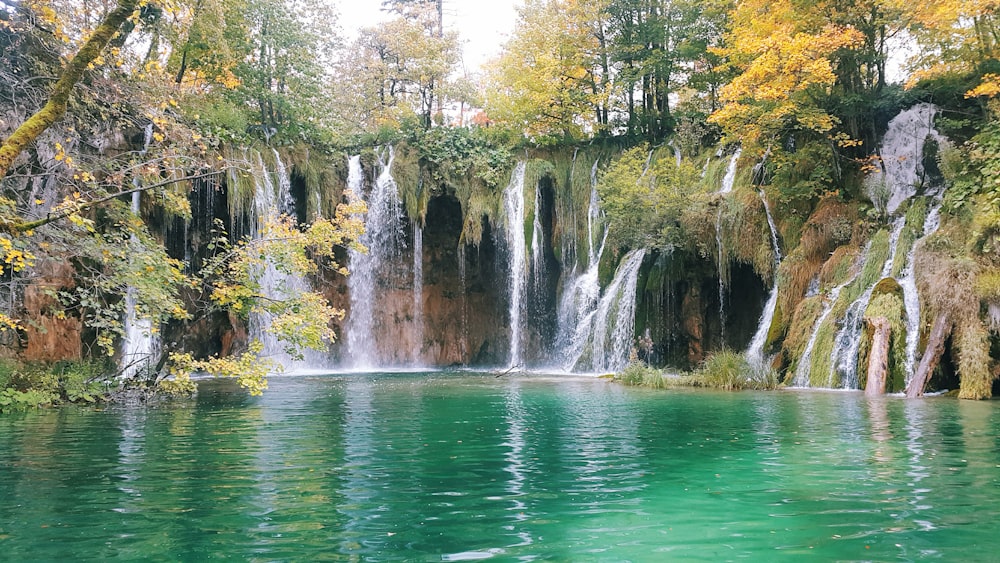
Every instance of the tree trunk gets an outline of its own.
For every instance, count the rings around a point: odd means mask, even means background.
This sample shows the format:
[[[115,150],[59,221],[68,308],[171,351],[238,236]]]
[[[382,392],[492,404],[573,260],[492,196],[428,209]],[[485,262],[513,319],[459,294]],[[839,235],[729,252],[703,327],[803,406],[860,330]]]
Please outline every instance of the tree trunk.
[[[865,394],[869,396],[877,396],[885,393],[888,374],[888,365],[890,345],[891,325],[885,316],[867,320],[874,330],[871,350],[869,356]]]
[[[135,10],[139,0],[118,0],[117,8],[111,11],[77,53],[64,68],[45,105],[16,129],[0,146],[0,179],[6,175],[17,156],[55,122],[63,116],[67,108],[70,95],[75,85],[82,77],[87,68],[100,54],[128,18]]]
[[[945,343],[951,331],[952,325],[946,314],[939,314],[935,320],[926,349],[919,365],[906,391],[907,398],[915,398],[923,395],[926,384],[937,365],[943,352]]]

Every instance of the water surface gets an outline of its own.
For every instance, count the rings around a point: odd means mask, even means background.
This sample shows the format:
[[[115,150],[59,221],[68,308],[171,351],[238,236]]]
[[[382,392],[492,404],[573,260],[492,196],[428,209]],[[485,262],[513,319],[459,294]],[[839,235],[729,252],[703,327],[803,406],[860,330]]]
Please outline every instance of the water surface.
[[[633,389],[591,378],[504,377],[467,373],[323,375],[273,378],[268,393],[251,399],[229,385],[206,383],[196,402],[163,408],[68,408],[0,417],[0,559],[335,561],[449,561],[483,559],[501,561],[828,560],[989,560],[995,556],[995,523],[1000,515],[1000,412],[993,402],[962,402],[948,398],[867,400],[862,394],[805,392],[727,393]]]

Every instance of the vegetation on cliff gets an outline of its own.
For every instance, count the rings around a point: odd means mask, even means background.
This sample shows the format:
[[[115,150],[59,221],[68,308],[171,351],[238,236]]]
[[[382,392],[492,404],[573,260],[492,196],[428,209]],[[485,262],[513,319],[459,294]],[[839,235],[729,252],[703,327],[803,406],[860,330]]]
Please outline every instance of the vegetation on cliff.
[[[360,236],[359,203],[344,192],[343,150],[357,153],[387,142],[401,146],[395,172],[408,218],[423,225],[431,198],[447,194],[461,204],[462,244],[481,245],[487,225],[499,226],[502,193],[516,158],[529,159],[528,176],[555,192],[553,258],[567,265],[592,241],[586,230],[590,189],[598,190],[609,231],[602,281],[630,247],[654,249],[642,277],[645,327],[656,327],[660,361],[699,365],[710,350],[727,348],[725,301],[748,275],[779,286],[777,308],[765,344],[788,383],[810,345],[812,373],[828,373],[837,315],[876,282],[890,249],[885,194],[863,180],[880,162],[876,150],[890,116],[919,100],[940,105],[938,124],[952,145],[925,147],[926,168],[945,183],[940,231],[918,242],[929,201],[912,203],[891,275],[905,268],[900,258],[912,247],[921,299],[920,343],[929,346],[931,324],[940,317],[949,351],[939,379],[956,370],[964,398],[986,398],[992,393],[1000,302],[996,237],[1000,236],[1000,152],[998,12],[992,4],[937,0],[919,5],[873,0],[858,4],[665,0],[526,0],[507,48],[478,83],[458,73],[458,38],[445,27],[439,1],[384,1],[391,18],[347,44],[338,34],[328,4],[314,0],[121,0],[110,6],[41,0],[0,8],[1,81],[5,96],[0,153],[0,254],[6,307],[0,314],[7,356],[46,360],[117,355],[129,306],[156,327],[226,324],[235,332],[252,312],[276,314],[274,328],[294,352],[330,341],[340,311],[315,292],[290,300],[269,301],[259,283],[267,266],[311,277],[321,268],[342,273],[343,252]],[[207,350],[170,349],[173,369],[154,362],[149,378],[159,380],[172,369],[180,379],[191,369],[238,376],[253,393],[262,390],[267,365],[257,361],[261,346],[248,341]],[[271,220],[252,237],[254,176],[281,162],[298,189],[297,217]],[[878,292],[870,312],[890,316],[894,334],[890,364],[899,386],[901,312],[893,292]],[[200,210],[222,223],[199,224],[188,248],[170,248],[171,228],[194,226],[192,204],[214,205],[216,193],[227,205]],[[28,352],[51,330],[83,344],[49,355]],[[766,205],[771,205],[785,260],[775,267]],[[906,73],[891,70],[901,38],[908,41]],[[541,211],[528,201],[525,230]],[[819,323],[828,299],[835,316]],[[718,353],[708,361],[735,365]],[[671,310],[681,320],[656,319]]]

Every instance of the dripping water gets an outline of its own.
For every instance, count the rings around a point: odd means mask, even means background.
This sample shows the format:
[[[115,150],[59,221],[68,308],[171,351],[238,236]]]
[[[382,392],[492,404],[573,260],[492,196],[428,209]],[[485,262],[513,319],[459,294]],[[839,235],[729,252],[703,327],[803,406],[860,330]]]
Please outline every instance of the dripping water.
[[[412,361],[416,365],[420,364],[424,338],[423,289],[423,231],[416,219],[413,224],[413,320],[415,339]]]

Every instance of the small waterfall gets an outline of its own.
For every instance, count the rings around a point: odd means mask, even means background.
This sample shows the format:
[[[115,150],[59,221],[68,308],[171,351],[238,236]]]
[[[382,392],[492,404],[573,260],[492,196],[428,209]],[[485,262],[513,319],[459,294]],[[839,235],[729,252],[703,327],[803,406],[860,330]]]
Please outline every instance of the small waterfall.
[[[596,187],[599,159],[592,165],[590,178],[591,188],[587,216],[587,262],[581,274],[579,264],[574,264],[572,270],[565,274],[565,280],[557,311],[557,329],[556,346],[559,351],[559,360],[564,363],[570,363],[579,356],[578,329],[587,317],[594,314],[599,303],[600,289],[598,275],[599,265],[602,258],[608,233],[602,226],[603,213],[600,208],[600,202]]]
[[[831,356],[831,370],[828,387],[833,387],[835,375],[839,373],[841,380],[841,387],[845,389],[858,389],[857,361],[863,327],[863,317],[870,301],[875,285],[874,284],[849,306],[841,323],[842,327],[835,337],[834,346]],[[890,237],[890,246],[888,256],[876,282],[891,275],[892,266],[898,247],[899,238],[905,223],[905,217],[900,217],[894,221]]]
[[[884,187],[887,191],[886,214],[893,215],[901,204],[914,196],[925,179],[925,172],[921,163],[924,144],[928,137],[939,138],[939,134],[934,130],[933,121],[938,108],[928,103],[920,103],[902,112],[890,121],[880,151],[882,170],[872,178],[873,186]]]
[[[413,351],[413,361],[415,365],[419,365],[421,360],[421,353],[423,346],[424,327],[423,294],[423,238],[422,229],[415,219],[413,226],[413,320],[416,346]]]
[[[273,175],[263,160],[262,154],[257,153],[257,162],[260,172],[254,176],[255,185],[254,208],[256,219],[253,234],[254,239],[263,239],[268,224],[277,221],[280,216],[294,213],[294,203],[290,191],[290,178],[277,150],[272,149],[275,162]],[[299,294],[310,289],[305,279],[278,269],[269,258],[261,269],[259,282],[262,293],[267,300],[282,301],[295,298]],[[262,356],[272,359],[281,365],[283,369],[293,369],[298,362],[292,356],[278,338],[269,331],[274,317],[268,312],[260,312],[251,315],[249,320],[250,338],[260,341],[263,346]]]
[[[611,283],[602,294],[597,308],[585,317],[577,327],[571,359],[567,366],[569,371],[583,371],[600,372],[621,370],[626,366],[633,341],[638,274],[645,254],[644,248],[630,252],[624,256]]]
[[[679,168],[682,163],[682,152],[679,146],[672,139],[669,144],[669,145],[673,150],[674,155],[677,167]]]
[[[715,233],[717,246],[718,272],[719,281],[718,286],[719,310],[720,322],[720,339],[725,344],[725,329],[727,322],[726,317],[725,298],[726,294],[725,287],[724,264],[725,257],[722,236],[722,208],[720,204],[717,216]]]
[[[393,264],[403,246],[403,213],[396,183],[391,174],[391,169],[395,154],[391,144],[379,157],[380,172],[365,200],[368,210],[365,219],[365,231],[359,241],[368,249],[367,254],[350,250],[348,285],[350,297],[350,314],[346,329],[348,358],[347,365],[360,369],[377,367],[379,343],[375,329],[376,300],[378,296],[378,282],[380,274],[387,266]],[[358,198],[363,196],[363,176],[360,164],[360,157],[354,156],[349,161],[349,172],[348,187]]]
[[[907,379],[906,384],[909,385],[909,379],[915,373],[920,331],[920,303],[915,278],[915,271],[914,256],[918,241],[914,241],[906,257],[906,265],[898,281],[903,290],[904,307],[906,314],[906,359],[905,372]],[[941,203],[940,198],[943,193],[939,191],[935,196],[937,200],[925,218],[922,231],[922,238],[936,232],[940,224],[940,215]]]
[[[718,291],[720,324],[720,339],[724,344],[726,339],[725,332],[727,321],[727,316],[725,304],[726,299],[726,274],[725,255],[722,237],[722,203],[720,202],[716,223],[716,235],[719,281]],[[724,196],[732,191],[734,185],[738,161],[742,153],[742,148],[738,147],[731,156],[728,166],[718,193]]]
[[[510,284],[509,320],[510,332],[510,367],[522,365],[521,349],[523,328],[522,319],[525,308],[525,300],[527,276],[524,222],[525,207],[524,188],[526,161],[519,161],[515,167],[509,184],[503,193],[503,199],[506,222],[507,247],[509,256]]]
[[[461,312],[460,319],[460,357],[464,359],[468,357],[468,310],[466,256],[466,245],[460,241],[458,245],[457,256],[460,285]]]
[[[778,269],[782,260],[782,256],[778,240],[777,231],[765,194],[761,191],[760,196],[763,203],[771,236],[772,246],[774,253],[774,282],[756,331],[748,348],[746,355],[749,361],[754,364],[764,364],[763,351],[776,309],[778,294]]]
[[[590,179],[591,189],[588,207],[587,218],[588,248],[588,267],[599,261],[599,257],[595,252],[595,231],[600,225],[603,215],[597,190],[597,177],[598,167],[600,160],[596,159],[591,169]],[[603,248],[603,239],[601,245]]]
[[[120,364],[122,368],[121,378],[130,379],[134,377],[151,363],[159,353],[160,347],[159,338],[154,334],[151,319],[139,317],[137,313],[137,296],[135,287],[127,286],[125,300],[126,311],[123,325],[124,337],[122,344]],[[140,157],[146,154],[153,135],[153,126],[152,122],[145,127],[143,147],[139,153]],[[136,191],[131,194],[131,211],[138,216],[140,212],[141,192]],[[129,244],[134,246],[139,244],[138,236],[131,234]],[[133,180],[133,187],[140,188],[140,181],[137,175]]]
[[[538,294],[542,291],[545,276],[544,273],[545,268],[544,251],[544,237],[541,220],[541,197],[539,185],[536,183],[535,189],[534,206],[531,247],[532,255],[532,277],[535,289]]]
[[[737,169],[737,164],[742,152],[742,148],[738,147],[731,156],[731,157],[726,170],[719,193],[723,194],[727,194],[731,192],[734,186]]]

